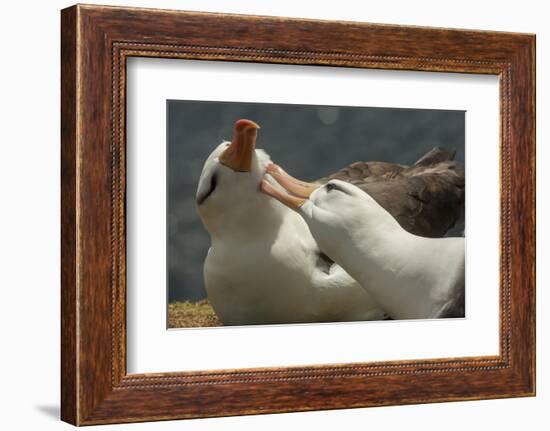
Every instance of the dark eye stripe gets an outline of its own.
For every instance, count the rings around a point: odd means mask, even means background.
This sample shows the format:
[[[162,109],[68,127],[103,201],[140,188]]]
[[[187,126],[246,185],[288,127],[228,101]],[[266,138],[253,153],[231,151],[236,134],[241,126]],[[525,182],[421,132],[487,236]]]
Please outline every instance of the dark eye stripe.
[[[217,185],[217,177],[215,173],[214,175],[212,175],[210,183],[210,187],[207,192],[197,197],[197,204],[200,205],[213,193]]]
[[[343,187],[339,184],[331,183],[327,183],[326,186],[327,192],[329,192],[332,190],[336,190],[343,193],[348,195],[350,194],[348,190],[344,187]]]

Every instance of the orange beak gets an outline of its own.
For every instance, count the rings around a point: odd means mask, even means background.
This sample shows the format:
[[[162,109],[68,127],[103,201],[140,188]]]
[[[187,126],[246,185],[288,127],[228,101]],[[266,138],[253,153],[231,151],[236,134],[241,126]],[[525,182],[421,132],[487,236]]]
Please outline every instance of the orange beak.
[[[261,186],[261,191],[273,197],[292,209],[297,210],[302,206],[313,192],[322,185],[318,184],[305,182],[291,176],[280,167],[273,163],[272,163],[267,166],[266,171],[268,173],[290,194],[273,187],[268,181],[264,179]]]
[[[250,120],[240,119],[234,124],[234,135],[231,143],[223,152],[219,158],[220,163],[238,172],[250,172],[252,160],[256,145],[257,131],[261,126]]]

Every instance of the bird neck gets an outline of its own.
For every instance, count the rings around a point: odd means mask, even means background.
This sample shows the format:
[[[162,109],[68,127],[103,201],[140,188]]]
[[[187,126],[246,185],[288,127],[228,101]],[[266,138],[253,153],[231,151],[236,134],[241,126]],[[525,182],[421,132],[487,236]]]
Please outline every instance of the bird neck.
[[[269,237],[276,235],[284,221],[292,211],[273,199],[264,199],[262,198],[248,203],[240,208],[233,208],[216,218],[215,222],[210,222],[207,228],[210,234],[213,246],[218,242],[232,243],[236,241],[244,246],[248,242],[256,241],[259,239],[265,240],[267,235]]]
[[[342,247],[344,257],[341,262],[346,262],[345,269],[364,286],[368,286],[368,290],[373,289],[387,290],[388,285],[395,279],[395,274],[408,265],[410,255],[408,251],[412,248],[416,237],[406,231],[392,218],[386,218],[376,223],[368,221],[359,229],[352,233],[345,247]]]
[[[354,242],[361,255],[365,257],[367,262],[372,262],[375,264],[379,264],[381,260],[401,260],[405,257],[402,252],[403,248],[411,241],[411,235],[399,226],[385,224],[381,224],[374,228],[370,228],[366,226],[365,230],[369,230],[368,234],[361,232],[357,235]]]

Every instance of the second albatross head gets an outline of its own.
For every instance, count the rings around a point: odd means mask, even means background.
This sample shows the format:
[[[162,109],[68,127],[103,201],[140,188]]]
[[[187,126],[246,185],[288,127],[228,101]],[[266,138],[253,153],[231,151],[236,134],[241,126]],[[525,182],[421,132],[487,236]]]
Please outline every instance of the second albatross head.
[[[400,229],[399,225],[393,217],[368,194],[353,184],[335,179],[329,181],[325,184],[309,183],[297,179],[291,176],[276,164],[270,163],[265,171],[278,182],[285,190],[274,187],[267,179],[262,182],[262,191],[300,214],[306,222],[320,247],[330,256],[333,249],[346,242],[346,237],[351,240],[357,233],[366,229],[381,230],[387,230]]]

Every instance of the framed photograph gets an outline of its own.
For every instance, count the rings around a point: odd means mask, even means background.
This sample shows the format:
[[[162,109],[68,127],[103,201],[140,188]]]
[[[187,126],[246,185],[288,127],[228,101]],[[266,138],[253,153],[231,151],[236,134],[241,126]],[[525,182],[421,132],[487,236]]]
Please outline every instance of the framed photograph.
[[[66,422],[81,425],[527,396],[535,395],[535,35],[81,5],[62,10],[61,42],[62,56],[62,349],[61,416]]]

